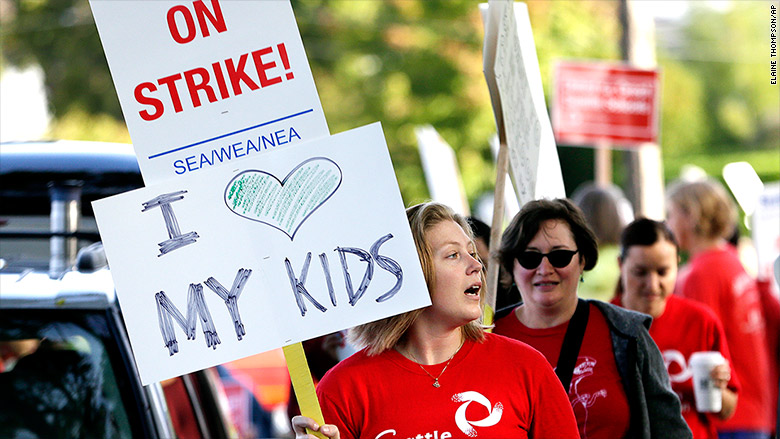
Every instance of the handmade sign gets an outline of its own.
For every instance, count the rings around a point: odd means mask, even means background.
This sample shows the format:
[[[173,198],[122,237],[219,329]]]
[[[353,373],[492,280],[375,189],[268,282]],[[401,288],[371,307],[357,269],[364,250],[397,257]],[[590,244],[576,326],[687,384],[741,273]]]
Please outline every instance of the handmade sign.
[[[773,278],[773,266],[780,255],[780,182],[766,183],[763,190],[758,197],[755,210],[751,218],[752,222],[752,235],[757,254],[757,278],[770,282],[774,279],[774,294],[780,293],[780,280]]]
[[[511,173],[521,204],[534,199],[534,194],[542,129],[539,116],[535,111],[522,57],[515,18],[513,3],[504,5],[499,23],[495,64],[495,74],[500,96],[507,144],[509,148]]]
[[[520,206],[532,199],[565,197],[565,190],[552,128],[546,107],[539,66],[527,6],[523,3],[497,0],[481,5],[485,34],[483,67],[494,110],[499,138],[508,148],[509,162],[509,173]]]
[[[286,1],[237,1],[197,0],[185,3],[172,1],[123,1],[89,0],[145,183],[150,184],[189,174],[201,174],[208,168],[258,155],[264,151],[327,136],[329,132],[290,3]]]
[[[92,203],[116,286],[142,382],[146,384],[226,362],[428,305],[430,301],[380,124],[374,124],[333,136],[256,155],[228,166],[213,168]]]

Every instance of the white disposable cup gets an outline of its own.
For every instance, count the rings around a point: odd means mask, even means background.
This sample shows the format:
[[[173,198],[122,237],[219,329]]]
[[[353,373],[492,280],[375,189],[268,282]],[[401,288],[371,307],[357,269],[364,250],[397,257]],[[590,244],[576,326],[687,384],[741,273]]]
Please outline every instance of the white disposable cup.
[[[722,392],[720,388],[716,387],[710,375],[713,369],[718,365],[725,364],[726,360],[718,351],[705,351],[703,352],[696,352],[691,355],[689,362],[689,366],[692,371],[692,375],[696,408],[698,412],[720,412],[722,407]]]

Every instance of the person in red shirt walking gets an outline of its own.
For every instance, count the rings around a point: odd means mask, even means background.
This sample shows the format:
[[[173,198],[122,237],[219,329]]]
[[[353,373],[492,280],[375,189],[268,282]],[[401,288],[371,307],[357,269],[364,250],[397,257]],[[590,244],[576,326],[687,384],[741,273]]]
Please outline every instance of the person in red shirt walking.
[[[598,257],[597,242],[580,209],[567,199],[531,201],[524,206],[504,232],[499,251],[499,259],[506,270],[512,273],[524,303],[496,323],[495,332],[518,339],[538,349],[555,368],[560,387],[566,389],[577,420],[582,439],[653,438],[691,438],[691,433],[681,414],[680,401],[671,388],[661,354],[649,334],[650,317],[600,301],[577,299],[577,287],[583,271],[593,268]]]
[[[478,322],[482,312],[481,300],[484,280],[470,228],[464,219],[441,204],[427,203],[407,208],[407,214],[433,305],[363,325],[351,329],[350,338],[366,346],[328,371],[316,388],[326,425],[320,426],[308,417],[298,416],[291,419],[296,438],[314,438],[306,433],[306,427],[330,438],[393,439],[418,438],[441,439],[460,438],[509,439],[536,438],[579,438],[576,421],[569,402],[552,369],[543,356],[526,344],[498,335],[486,333]]]
[[[720,318],[732,356],[733,366],[742,387],[734,417],[717,425],[719,438],[768,438],[774,426],[772,422],[776,401],[772,401],[772,384],[770,384],[769,359],[766,342],[765,323],[760,296],[755,280],[746,273],[739,259],[735,248],[726,241],[736,225],[736,208],[723,186],[711,180],[692,182],[677,182],[667,190],[667,223],[677,239],[681,249],[688,252],[690,262],[681,268],[676,287],[676,294],[704,303]]]
[[[652,316],[653,320],[649,333],[661,351],[671,380],[673,389],[681,399],[683,416],[693,432],[694,439],[717,439],[715,424],[716,419],[726,420],[734,414],[737,404],[738,381],[736,375],[731,373],[731,358],[721,322],[713,312],[705,306],[692,300],[673,295],[677,274],[677,265],[679,260],[677,243],[672,233],[663,223],[644,218],[631,222],[621,233],[619,258],[620,276],[619,293],[612,303]],[[716,367],[711,374],[715,384],[721,389],[722,399],[721,410],[717,413],[703,413],[696,410],[693,386],[692,372],[689,366],[691,354],[703,351],[719,351],[728,362]]]

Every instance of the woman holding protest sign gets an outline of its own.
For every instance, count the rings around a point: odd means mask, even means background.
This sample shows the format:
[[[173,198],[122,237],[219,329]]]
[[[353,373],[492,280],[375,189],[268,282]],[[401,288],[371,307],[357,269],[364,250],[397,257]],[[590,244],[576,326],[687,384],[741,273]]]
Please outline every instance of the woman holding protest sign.
[[[662,356],[648,333],[650,317],[598,301],[578,300],[577,286],[584,270],[593,268],[598,256],[597,242],[581,211],[569,199],[535,200],[527,203],[515,217],[503,234],[498,257],[505,269],[512,273],[524,301],[510,314],[496,322],[495,332],[516,338],[538,349],[556,369],[559,379],[558,386],[567,389],[570,402],[578,422],[581,438],[691,438],[691,433],[681,415],[680,401],[671,389]]]
[[[649,314],[654,320],[649,332],[663,354],[673,389],[681,397],[683,415],[693,433],[695,439],[717,439],[716,421],[727,419],[733,415],[737,405],[738,382],[730,367],[731,358],[721,322],[713,312],[704,305],[672,294],[677,277],[678,245],[670,230],[663,223],[641,217],[627,226],[621,235],[619,256],[620,278],[618,295],[612,302],[631,310]],[[698,408],[694,394],[694,353],[707,351],[720,353],[718,363],[709,374],[711,381],[719,390],[710,408],[703,403],[711,401],[700,397]],[[703,354],[712,358],[714,354]]]
[[[478,321],[482,312],[481,299],[484,280],[469,226],[464,219],[439,203],[423,203],[406,210],[431,297],[432,306],[362,325],[351,330],[350,338],[367,347],[330,369],[316,390],[328,425],[318,426],[310,419],[299,415],[292,420],[296,438],[312,438],[304,432],[309,428],[331,438],[361,438],[365,439],[421,437],[443,439],[459,437],[522,438],[578,438],[578,433],[571,407],[550,366],[540,354],[525,344],[493,334],[486,334]]]

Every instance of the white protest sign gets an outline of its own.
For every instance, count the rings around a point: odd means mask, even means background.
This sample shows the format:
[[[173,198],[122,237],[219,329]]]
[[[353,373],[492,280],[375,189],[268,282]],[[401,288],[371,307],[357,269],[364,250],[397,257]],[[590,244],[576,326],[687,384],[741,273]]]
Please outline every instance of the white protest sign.
[[[752,217],[752,228],[753,242],[757,252],[758,278],[766,280],[773,280],[773,264],[780,255],[780,182],[773,182],[765,185],[763,191],[759,194]],[[778,280],[775,289],[776,294],[780,285]]]
[[[500,7],[490,8],[488,3],[481,3],[479,7],[484,28],[483,55],[483,70],[487,85],[496,122],[499,138],[505,142],[505,133],[503,116],[498,88],[496,83],[495,70],[496,49],[498,24],[500,19]]]
[[[491,8],[501,5],[498,25],[496,55],[494,70],[499,91],[506,134],[506,140],[509,151],[511,176],[521,204],[534,199],[535,186],[541,137],[541,123],[535,111],[521,51],[514,13],[513,2],[490,2]]]
[[[236,162],[94,202],[94,209],[142,381],[144,385],[431,304],[380,124],[374,124],[337,135],[268,152]]]
[[[563,178],[552,126],[547,112],[538,57],[536,51],[528,9],[526,3],[515,3],[514,8],[518,34],[526,76],[537,115],[542,126],[535,192],[535,198],[562,198],[566,196]]]
[[[262,151],[330,135],[289,1],[236,1],[198,0],[190,2],[125,0],[121,1],[89,0],[126,122],[146,185],[187,174],[198,174],[213,166],[257,155]]]
[[[454,211],[467,217],[470,213],[455,153],[451,146],[441,137],[434,127],[427,125],[415,128],[415,134],[417,138],[421,161],[431,199],[451,207]]]
[[[724,180],[734,196],[738,204],[747,216],[752,215],[755,211],[764,188],[764,184],[749,162],[740,161],[726,164],[723,168],[722,173]]]
[[[483,15],[485,26],[485,70],[497,117],[501,122],[497,124],[499,131],[504,130],[509,151],[510,174],[520,206],[533,199],[565,197],[565,191],[552,129],[545,103],[540,72],[527,7],[524,3],[500,1],[489,1],[489,6]],[[491,85],[490,76],[494,77],[495,85]]]

